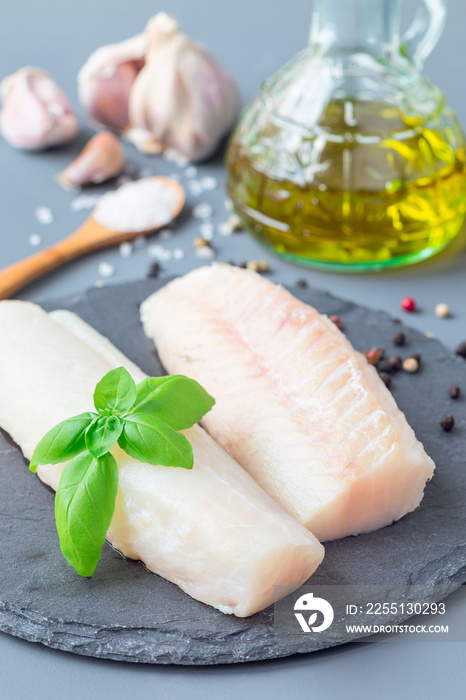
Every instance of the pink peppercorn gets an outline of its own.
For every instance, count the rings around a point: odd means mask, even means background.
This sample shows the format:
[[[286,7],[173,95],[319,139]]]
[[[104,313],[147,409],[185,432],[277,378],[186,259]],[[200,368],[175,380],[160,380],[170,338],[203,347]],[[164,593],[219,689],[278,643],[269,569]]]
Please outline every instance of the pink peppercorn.
[[[414,298],[410,297],[406,297],[401,300],[400,306],[403,310],[410,313],[416,311],[417,307],[417,304]]]

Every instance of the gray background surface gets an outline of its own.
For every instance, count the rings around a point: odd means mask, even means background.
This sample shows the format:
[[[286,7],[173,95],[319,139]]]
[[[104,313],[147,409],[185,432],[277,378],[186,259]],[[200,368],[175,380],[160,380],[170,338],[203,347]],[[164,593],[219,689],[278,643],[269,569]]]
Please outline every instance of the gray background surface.
[[[144,667],[91,660],[60,653],[0,634],[0,678],[2,698],[62,699],[136,696],[140,698],[208,698],[297,697],[338,698],[456,697],[464,693],[465,644],[440,643],[357,644],[301,658],[230,668],[194,669]],[[175,14],[188,34],[206,44],[237,80],[245,103],[254,96],[262,80],[297,52],[307,42],[311,0],[236,0],[230,3],[211,0],[167,0],[162,6],[145,0],[130,3],[119,0],[84,0],[80,2],[4,0],[0,8],[0,77],[32,63],[50,71],[77,107],[75,75],[92,50],[101,45],[123,39],[141,30],[149,16],[162,9]],[[399,315],[399,298],[414,294],[421,310],[407,319],[412,326],[433,332],[451,349],[466,337],[465,282],[466,255],[463,237],[438,258],[409,270],[366,276],[342,276],[306,271],[272,258],[245,234],[215,240],[219,260],[269,259],[274,280],[292,284],[299,278],[352,300]],[[76,229],[88,213],[70,211],[71,194],[63,191],[53,182],[53,176],[71,160],[93,130],[84,125],[79,139],[64,150],[34,155],[16,152],[0,140],[0,268],[35,251],[28,242],[31,233],[40,233],[44,247]],[[104,251],[68,266],[23,291],[21,298],[39,301],[79,291],[99,280],[98,265],[103,259],[114,264],[117,272],[109,282],[138,279],[146,275],[150,261],[145,244],[128,259],[121,258],[117,250]],[[450,0],[448,25],[437,48],[426,64],[426,73],[441,87],[466,125],[466,89],[464,85],[466,6],[462,0]],[[184,247],[186,255],[182,261],[165,263],[163,273],[166,277],[186,271],[201,262],[194,257],[191,241],[198,231],[198,222],[184,215],[167,247]],[[219,179],[219,189],[200,198],[214,205],[216,223],[225,219],[222,162],[218,159],[201,167],[200,174],[215,174]],[[169,174],[177,169],[159,159],[148,159],[127,146],[128,162],[157,174]],[[36,206],[50,206],[56,218],[51,226],[40,226],[33,215]],[[433,309],[438,301],[447,301],[455,314],[448,320],[436,319]],[[450,609],[466,624],[464,597],[451,600]],[[406,20],[417,2],[405,0]],[[187,212],[200,199],[189,197]]]

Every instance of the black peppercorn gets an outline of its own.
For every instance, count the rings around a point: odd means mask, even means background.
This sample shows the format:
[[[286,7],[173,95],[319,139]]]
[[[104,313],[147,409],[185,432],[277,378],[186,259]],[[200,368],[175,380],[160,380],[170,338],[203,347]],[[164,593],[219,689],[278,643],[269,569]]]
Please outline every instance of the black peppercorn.
[[[462,341],[458,346],[455,351],[457,355],[458,355],[466,359],[466,341]]]
[[[381,373],[380,371],[380,377],[388,389],[389,387],[390,389],[392,379],[390,374],[387,372],[382,371]]]
[[[157,261],[153,261],[150,265],[148,273],[148,277],[151,278],[157,278],[160,272],[160,265]]]
[[[450,432],[454,426],[455,425],[455,421],[453,416],[451,415],[446,415],[441,419],[440,424],[441,426],[445,432]]]
[[[448,388],[448,392],[449,396],[453,399],[458,399],[459,395],[460,397],[461,390],[458,384],[452,383]]]
[[[391,339],[394,344],[398,346],[401,346],[405,344],[406,338],[405,333],[402,331],[397,331],[392,335]]]
[[[296,285],[299,288],[304,289],[308,287],[308,283],[306,279],[302,278],[301,278],[297,280]]]
[[[415,359],[418,363],[420,366],[422,359],[422,358],[420,354],[416,352],[414,352],[410,354],[409,357]]]
[[[402,367],[403,362],[401,357],[399,356],[392,356],[388,359],[388,363],[391,371],[395,372],[400,370]]]
[[[390,364],[390,360],[382,360],[378,363],[377,368],[380,373],[386,372],[384,373],[389,373],[393,370]]]

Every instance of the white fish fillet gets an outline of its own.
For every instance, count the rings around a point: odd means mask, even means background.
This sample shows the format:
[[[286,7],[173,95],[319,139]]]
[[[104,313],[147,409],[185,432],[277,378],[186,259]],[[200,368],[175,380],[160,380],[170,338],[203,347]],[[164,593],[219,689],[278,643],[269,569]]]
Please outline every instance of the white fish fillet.
[[[434,466],[375,370],[352,346],[332,322],[282,288],[252,272],[225,265],[216,265],[196,270],[168,284],[143,303],[140,311],[146,334],[154,340],[162,363],[169,372],[185,374],[199,381],[217,400],[215,408],[203,419],[203,425],[279,504],[323,541],[374,530],[397,520],[420,505],[426,481],[432,477]]]
[[[310,577],[323,558],[324,550],[318,541],[275,503],[227,453],[198,425],[184,432],[193,446],[195,461],[193,470],[158,467],[137,462],[117,448],[113,451],[118,463],[120,484],[115,513],[107,537],[110,543],[128,557],[142,560],[150,570],[173,582],[194,598],[229,613],[242,617],[250,615],[268,606],[274,599],[274,586],[290,587],[278,590],[278,597],[295,589]],[[0,302],[0,424],[21,447],[29,459],[37,442],[52,427],[66,418],[93,409],[92,397],[95,384],[112,368],[125,365],[138,383],[146,376],[108,341],[70,312],[47,313],[33,304],[15,301]],[[38,468],[39,477],[53,488],[57,489],[63,465]]]

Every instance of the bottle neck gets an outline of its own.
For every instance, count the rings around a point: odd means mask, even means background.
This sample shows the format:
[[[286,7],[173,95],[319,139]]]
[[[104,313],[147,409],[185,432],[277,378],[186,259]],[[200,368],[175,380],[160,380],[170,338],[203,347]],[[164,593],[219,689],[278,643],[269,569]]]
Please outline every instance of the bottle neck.
[[[399,32],[400,24],[400,0],[314,0],[310,38],[310,46],[322,53],[333,55],[365,52],[375,56],[385,56],[389,53],[399,50],[400,38]]]

